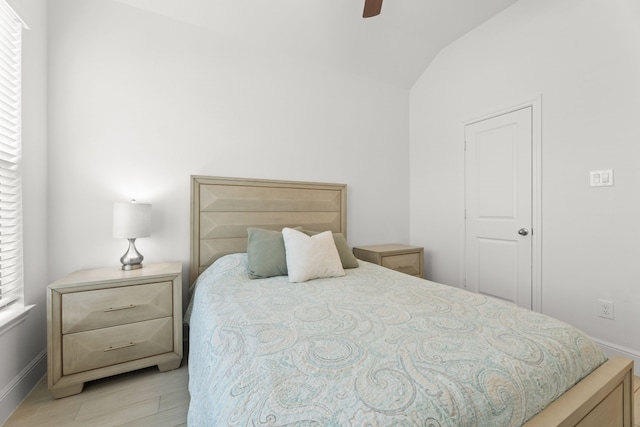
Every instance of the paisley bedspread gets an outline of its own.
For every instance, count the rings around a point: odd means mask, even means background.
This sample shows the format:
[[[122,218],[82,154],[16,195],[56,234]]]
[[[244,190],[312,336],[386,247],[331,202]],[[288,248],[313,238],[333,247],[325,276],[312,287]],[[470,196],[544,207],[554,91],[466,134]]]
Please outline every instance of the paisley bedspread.
[[[359,268],[347,270],[344,277],[289,284],[287,276],[253,280],[248,277],[246,253],[224,256],[199,277],[187,315],[190,325],[189,386],[191,398],[187,425],[194,427],[220,426],[520,426],[606,360],[605,354],[584,333],[560,321],[487,297],[409,276],[362,261]]]

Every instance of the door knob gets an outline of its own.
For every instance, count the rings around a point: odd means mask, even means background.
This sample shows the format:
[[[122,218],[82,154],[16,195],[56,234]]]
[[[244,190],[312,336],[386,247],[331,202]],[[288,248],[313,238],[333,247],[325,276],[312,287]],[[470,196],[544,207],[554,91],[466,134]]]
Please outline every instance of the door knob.
[[[522,236],[527,236],[529,233],[528,229],[524,228],[522,228],[518,230],[518,234]]]

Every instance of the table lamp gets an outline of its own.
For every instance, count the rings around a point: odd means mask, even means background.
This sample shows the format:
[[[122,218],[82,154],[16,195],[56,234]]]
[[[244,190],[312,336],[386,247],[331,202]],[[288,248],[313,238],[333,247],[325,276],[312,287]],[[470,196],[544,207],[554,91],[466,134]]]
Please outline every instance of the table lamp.
[[[134,270],[142,267],[143,256],[138,252],[135,246],[135,238],[150,237],[151,211],[151,204],[136,203],[134,199],[130,203],[122,202],[115,202],[113,210],[113,238],[125,238],[129,240],[129,246],[127,251],[120,259],[122,266],[122,270]]]

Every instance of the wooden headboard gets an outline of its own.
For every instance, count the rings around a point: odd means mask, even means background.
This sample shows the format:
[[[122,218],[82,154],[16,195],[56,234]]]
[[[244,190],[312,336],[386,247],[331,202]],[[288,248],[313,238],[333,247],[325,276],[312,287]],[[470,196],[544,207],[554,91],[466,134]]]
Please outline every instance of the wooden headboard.
[[[321,231],[329,230],[342,233],[346,236],[346,205],[346,184],[334,184],[200,176],[191,176],[191,238],[190,283],[194,282],[198,275],[216,260],[225,255],[233,253],[246,252],[247,244],[247,226],[278,230],[287,227],[301,226],[306,229]]]

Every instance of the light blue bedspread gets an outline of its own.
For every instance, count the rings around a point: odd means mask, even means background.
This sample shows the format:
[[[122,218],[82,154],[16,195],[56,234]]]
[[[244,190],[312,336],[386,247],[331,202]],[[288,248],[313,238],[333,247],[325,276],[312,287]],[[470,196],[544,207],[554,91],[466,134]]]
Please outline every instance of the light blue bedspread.
[[[189,390],[191,395],[188,426],[520,426],[606,360],[604,353],[584,333],[555,319],[477,294],[412,277],[365,262],[340,278],[314,280],[304,283],[289,283],[286,276],[267,279],[249,279],[246,254],[224,256],[199,277],[188,313],[190,323]]]

